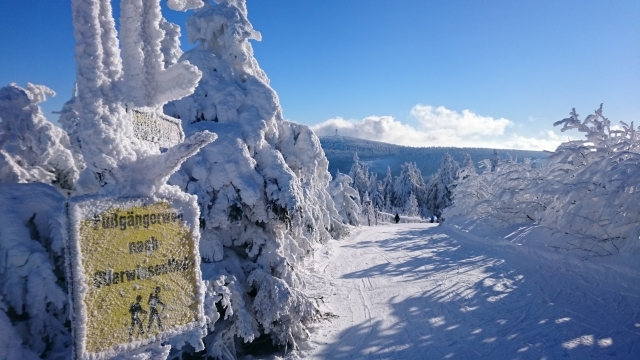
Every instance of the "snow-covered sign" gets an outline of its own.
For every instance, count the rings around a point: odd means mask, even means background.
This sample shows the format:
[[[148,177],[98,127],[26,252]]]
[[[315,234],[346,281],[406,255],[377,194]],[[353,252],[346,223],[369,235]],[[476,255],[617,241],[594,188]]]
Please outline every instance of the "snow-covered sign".
[[[156,111],[140,109],[133,109],[130,111],[134,134],[137,139],[150,142],[155,143],[162,147],[168,148],[176,145],[184,141],[184,134],[179,120],[166,115],[157,113]]]
[[[68,202],[69,233],[68,254],[68,270],[70,274],[73,312],[72,320],[76,358],[103,359],[122,354],[153,342],[168,338],[203,325],[203,291],[201,287],[200,258],[193,231],[197,211],[181,201],[168,199],[157,201],[150,199],[112,199],[94,196],[86,196]]]

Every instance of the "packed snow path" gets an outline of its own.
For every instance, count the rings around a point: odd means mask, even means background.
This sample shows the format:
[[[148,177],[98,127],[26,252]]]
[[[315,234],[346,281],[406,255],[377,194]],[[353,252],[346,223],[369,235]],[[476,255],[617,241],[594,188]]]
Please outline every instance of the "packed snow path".
[[[422,359],[560,359],[564,358],[625,359],[640,359],[640,301],[636,274],[612,269],[603,265],[594,266],[586,261],[564,259],[563,255],[544,250],[508,244],[490,245],[454,228],[429,224],[402,224],[358,228],[349,239],[332,243],[324,253],[316,255],[316,262],[308,276],[308,286],[315,295],[324,299],[323,310],[338,315],[312,327],[308,349],[297,352],[301,357],[321,359],[367,358]]]

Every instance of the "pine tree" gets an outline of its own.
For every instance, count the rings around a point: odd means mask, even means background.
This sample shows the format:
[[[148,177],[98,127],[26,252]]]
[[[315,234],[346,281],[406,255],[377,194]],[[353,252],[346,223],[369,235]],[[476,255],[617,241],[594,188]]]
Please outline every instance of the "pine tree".
[[[494,148],[494,152],[493,155],[491,159],[491,172],[495,172],[497,168],[500,161],[500,158],[496,150]]]
[[[249,343],[260,336],[268,336],[277,345],[292,345],[306,334],[305,324],[318,316],[313,302],[303,291],[298,272],[300,261],[318,246],[348,232],[328,190],[331,179],[326,158],[316,135],[306,126],[285,121],[276,92],[269,85],[269,79],[254,58],[250,40],[260,40],[260,34],[250,25],[245,0],[219,0],[216,5],[209,2],[187,19],[187,37],[198,46],[182,54],[181,60],[193,64],[203,73],[201,81],[192,95],[168,104],[164,109],[168,114],[181,119],[186,133],[207,129],[217,133],[219,138],[185,163],[180,172],[171,178],[171,182],[197,196],[201,211],[201,231],[200,252],[205,261],[216,264],[203,264],[203,273],[211,286],[207,295],[216,303],[209,316],[211,328],[215,327],[215,334],[205,339],[209,357],[223,357],[235,351],[234,338],[239,338]],[[226,321],[218,322],[216,307],[226,312]],[[344,178],[334,180],[345,192]],[[360,213],[348,207],[347,214]]]
[[[336,207],[340,215],[345,223],[355,226],[360,226],[360,212],[361,214],[360,198],[358,193],[352,186],[353,181],[348,175],[342,174],[338,171],[335,178],[332,182],[330,187],[330,191]]]
[[[413,192],[410,195],[408,200],[406,204],[405,203],[405,208],[404,212],[409,216],[413,217],[418,215],[419,211],[418,204],[416,197]]]
[[[456,175],[458,179],[463,180],[471,176],[473,176],[477,175],[477,172],[474,164],[469,153],[466,153],[463,165],[458,171]]]
[[[358,191],[360,198],[363,198],[365,192],[370,191],[370,176],[368,170],[365,166],[360,163],[359,158],[357,152],[354,154],[352,167],[351,168],[349,174],[353,181],[353,187]]]
[[[401,173],[396,179],[394,185],[394,207],[404,212],[407,203],[411,194],[413,193],[417,200],[419,208],[424,202],[424,197],[426,186],[420,172],[415,163],[406,163],[401,166]]]
[[[376,181],[376,185],[375,190],[372,194],[371,198],[374,209],[381,211],[385,209],[385,205],[383,183],[380,181]]]
[[[441,165],[437,173],[434,174],[428,186],[426,206],[427,209],[430,213],[439,217],[445,208],[451,205],[452,192],[455,187],[455,183],[457,179],[456,169],[460,167],[447,152],[442,158]]]
[[[382,192],[384,200],[384,210],[388,212],[392,211],[393,204],[395,203],[394,184],[392,175],[390,167],[387,167],[387,172],[385,177],[382,182]]]

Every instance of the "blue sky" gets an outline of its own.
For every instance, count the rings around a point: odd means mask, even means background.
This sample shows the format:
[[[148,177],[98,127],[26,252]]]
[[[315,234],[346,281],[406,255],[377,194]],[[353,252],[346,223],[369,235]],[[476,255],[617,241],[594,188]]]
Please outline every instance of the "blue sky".
[[[604,102],[604,113],[614,122],[640,120],[640,0],[596,1],[561,1],[531,0],[518,1],[336,0],[314,1],[277,0],[248,0],[249,19],[262,34],[263,42],[253,42],[256,58],[278,92],[286,119],[310,125],[321,135],[339,128],[341,134],[414,145],[485,146],[553,149],[560,138],[549,133],[553,122],[567,116],[573,106],[584,117]],[[0,84],[29,82],[45,84],[58,92],[58,96],[42,105],[48,116],[69,98],[75,75],[70,7],[70,1],[0,1]],[[164,16],[182,26],[187,14],[167,11]],[[193,46],[183,43],[184,50]]]

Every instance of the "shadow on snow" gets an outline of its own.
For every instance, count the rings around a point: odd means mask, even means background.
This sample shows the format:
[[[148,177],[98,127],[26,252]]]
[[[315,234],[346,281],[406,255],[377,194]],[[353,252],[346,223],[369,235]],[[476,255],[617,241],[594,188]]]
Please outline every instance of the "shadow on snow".
[[[451,358],[475,359],[479,358],[518,359],[595,358],[640,359],[640,302],[637,295],[622,294],[586,277],[581,277],[557,263],[537,263],[528,259],[486,250],[487,246],[451,238],[438,227],[397,232],[390,238],[362,242],[345,246],[379,254],[387,262],[344,275],[345,279],[373,279],[376,285],[371,291],[393,288],[397,294],[385,305],[392,310],[382,318],[373,318],[345,330],[337,336],[338,342],[330,345],[319,354],[323,358],[341,359],[346,358],[446,359]],[[485,254],[501,254],[494,258]]]

